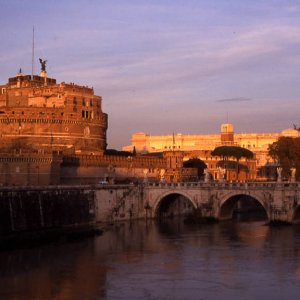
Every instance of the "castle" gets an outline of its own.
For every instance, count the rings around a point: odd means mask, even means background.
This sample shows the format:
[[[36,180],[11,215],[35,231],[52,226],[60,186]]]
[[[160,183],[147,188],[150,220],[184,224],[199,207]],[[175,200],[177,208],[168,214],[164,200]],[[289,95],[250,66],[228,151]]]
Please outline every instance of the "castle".
[[[119,155],[107,155],[106,150],[106,134],[108,122],[107,114],[102,111],[102,98],[94,94],[93,88],[72,83],[57,83],[55,79],[48,78],[46,70],[46,61],[40,59],[41,67],[40,75],[24,75],[21,70],[15,77],[9,78],[7,83],[0,86],[0,185],[38,185],[61,184],[77,184],[94,183],[117,179],[122,180],[146,180],[150,179],[155,180],[159,178],[162,169],[167,169],[167,160],[172,158],[150,156],[130,155],[125,156]],[[193,174],[192,170],[186,173]]]
[[[1,136],[0,145],[1,149],[9,147],[13,147],[16,143],[21,144],[23,148],[33,147],[42,151],[60,151],[68,149],[78,153],[88,151],[104,152],[106,145],[107,114],[103,113],[101,107],[102,98],[95,95],[93,89],[85,86],[76,85],[72,83],[68,84],[64,83],[57,84],[55,79],[47,78],[46,71],[42,71],[40,76],[25,75],[20,72],[15,77],[9,78],[8,83],[4,85],[0,85],[0,132]]]

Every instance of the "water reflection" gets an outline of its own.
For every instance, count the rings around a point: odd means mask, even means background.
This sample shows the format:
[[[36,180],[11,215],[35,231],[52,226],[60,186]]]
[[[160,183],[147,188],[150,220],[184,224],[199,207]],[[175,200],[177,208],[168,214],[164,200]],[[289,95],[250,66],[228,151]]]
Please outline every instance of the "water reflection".
[[[300,226],[293,226],[272,228],[265,225],[265,221],[246,222],[229,221],[213,224],[188,225],[178,218],[161,223],[140,221],[133,223],[120,224],[101,236],[91,239],[87,239],[67,244],[54,244],[37,248],[0,253],[0,299],[128,299],[218,299],[252,299],[256,297],[268,299],[281,299],[286,298],[297,299],[300,286],[300,269],[299,264],[300,252]]]

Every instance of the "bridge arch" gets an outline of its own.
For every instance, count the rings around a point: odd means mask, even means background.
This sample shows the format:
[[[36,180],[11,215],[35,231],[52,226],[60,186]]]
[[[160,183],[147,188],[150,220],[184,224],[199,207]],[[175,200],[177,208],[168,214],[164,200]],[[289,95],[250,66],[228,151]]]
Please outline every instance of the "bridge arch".
[[[181,192],[169,191],[159,196],[156,200],[153,206],[154,217],[159,218],[166,212],[168,208],[172,208],[169,212],[169,214],[177,215],[183,215],[189,212],[193,209],[197,208],[197,203],[193,200],[191,196],[184,192],[180,191]],[[178,209],[178,213],[174,210],[176,205],[177,205]]]
[[[268,220],[270,220],[269,208],[268,207],[262,199],[262,197],[256,193],[255,193],[232,192],[228,194],[220,201],[218,215],[218,219],[221,220],[232,219],[234,211],[237,207],[238,201],[240,204],[244,204],[252,202],[252,203],[256,204],[258,209],[260,208],[261,210],[265,212],[265,215]]]
[[[297,205],[294,210],[293,213],[291,222],[294,223],[298,223],[296,224],[300,223],[300,205]]]

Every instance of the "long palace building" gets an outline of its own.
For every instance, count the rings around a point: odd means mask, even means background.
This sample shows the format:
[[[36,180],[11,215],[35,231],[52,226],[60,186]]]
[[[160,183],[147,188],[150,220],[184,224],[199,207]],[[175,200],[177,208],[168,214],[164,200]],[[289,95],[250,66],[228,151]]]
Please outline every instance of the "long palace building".
[[[272,159],[268,154],[269,145],[277,141],[279,137],[283,136],[290,137],[300,137],[299,131],[291,128],[286,129],[279,133],[235,133],[233,124],[226,123],[221,125],[220,133],[214,134],[198,134],[192,135],[179,133],[171,135],[152,135],[142,132],[132,134],[131,145],[123,147],[123,150],[130,151],[134,148],[137,153],[153,153],[174,150],[183,152],[185,160],[192,157],[196,157],[204,161],[216,180],[219,176],[219,168],[218,158],[210,156],[211,151],[217,147],[223,145],[234,145],[249,149],[255,154],[254,163],[248,175],[248,179],[264,179],[262,180],[272,179],[276,175],[274,172],[274,163]],[[269,172],[273,165],[273,172]],[[234,174],[230,177],[235,180]]]

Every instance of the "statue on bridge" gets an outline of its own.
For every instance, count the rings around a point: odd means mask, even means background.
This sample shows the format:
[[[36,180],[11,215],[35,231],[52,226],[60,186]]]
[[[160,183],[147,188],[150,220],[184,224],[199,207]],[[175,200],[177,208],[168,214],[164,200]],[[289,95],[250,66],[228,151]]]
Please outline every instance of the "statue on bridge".
[[[297,182],[296,181],[296,168],[294,167],[290,169],[291,173],[291,183]]]
[[[221,167],[219,167],[220,178],[220,182],[224,182],[225,180],[226,169]]]
[[[161,169],[160,172],[160,182],[164,183],[165,181],[165,177],[164,176],[166,171],[164,170],[166,169]]]
[[[281,182],[282,180],[282,167],[277,167],[277,173],[278,177],[277,178],[277,182]]]
[[[143,170],[144,178],[143,182],[146,183],[148,182],[148,177],[149,169],[145,169]]]
[[[208,183],[209,181],[210,183],[210,173],[208,168],[205,168],[204,171],[205,177],[204,178],[204,182]]]

